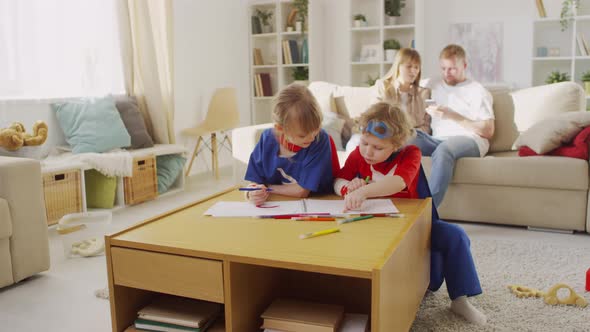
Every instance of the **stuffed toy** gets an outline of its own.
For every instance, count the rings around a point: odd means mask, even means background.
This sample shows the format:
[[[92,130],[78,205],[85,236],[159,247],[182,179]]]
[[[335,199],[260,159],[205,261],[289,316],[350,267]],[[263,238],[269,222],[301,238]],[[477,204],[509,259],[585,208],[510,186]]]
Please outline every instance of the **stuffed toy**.
[[[46,141],[48,133],[48,127],[46,123],[42,121],[36,121],[33,126],[33,134],[26,133],[23,125],[19,122],[15,122],[8,128],[0,129],[0,146],[10,151],[14,151],[17,150],[23,146],[32,146],[41,145]]]

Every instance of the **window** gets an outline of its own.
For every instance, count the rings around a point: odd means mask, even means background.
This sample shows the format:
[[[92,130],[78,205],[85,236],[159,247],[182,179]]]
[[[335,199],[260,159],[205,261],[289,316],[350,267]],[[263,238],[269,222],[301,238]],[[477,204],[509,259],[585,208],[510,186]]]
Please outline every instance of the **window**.
[[[124,93],[124,81],[121,61],[119,35],[116,7],[116,0],[0,0],[0,99],[26,99],[95,96],[111,93],[115,94]]]

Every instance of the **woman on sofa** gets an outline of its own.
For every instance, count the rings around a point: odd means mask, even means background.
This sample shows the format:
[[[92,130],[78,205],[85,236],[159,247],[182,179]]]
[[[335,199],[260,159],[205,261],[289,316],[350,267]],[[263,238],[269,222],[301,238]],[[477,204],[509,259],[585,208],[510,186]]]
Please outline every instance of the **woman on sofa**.
[[[376,99],[379,101],[384,101],[399,105],[402,111],[406,112],[409,116],[412,126],[417,130],[423,133],[430,135],[432,131],[430,127],[431,117],[425,110],[427,106],[426,102],[430,97],[431,93],[430,90],[419,86],[421,75],[421,58],[419,54],[416,50],[409,48],[402,48],[397,53],[393,63],[390,69],[385,76],[377,80],[374,85],[377,94]],[[359,143],[360,135],[356,134],[347,142],[346,151],[352,151]]]
[[[409,115],[414,128],[428,134],[432,132],[430,127],[431,119],[430,115],[425,111],[426,107],[426,100],[430,98],[430,90],[419,86],[421,75],[421,59],[419,54],[416,50],[409,48],[402,48],[397,53],[393,63],[387,74],[382,78],[376,81],[375,86],[378,94],[377,99],[400,105],[400,108]]]

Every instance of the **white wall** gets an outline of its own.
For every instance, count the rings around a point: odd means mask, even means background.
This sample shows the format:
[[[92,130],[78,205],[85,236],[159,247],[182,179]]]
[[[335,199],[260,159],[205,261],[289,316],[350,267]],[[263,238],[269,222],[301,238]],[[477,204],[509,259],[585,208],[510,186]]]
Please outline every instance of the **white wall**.
[[[481,0],[447,0],[443,1],[431,0],[425,0],[425,40],[423,52],[423,77],[431,77],[439,74],[438,63],[438,55],[440,51],[450,40],[449,28],[452,23],[503,22],[504,37],[503,42],[503,80],[519,88],[531,86],[531,79],[532,33],[532,20],[537,14],[534,1],[497,0],[493,1]]]
[[[249,125],[249,75],[248,32],[249,20],[246,0],[217,0],[213,1],[195,0],[174,0],[175,70],[175,118],[174,125],[178,144],[184,144],[191,152],[197,140],[185,138],[179,134],[181,130],[195,125],[204,120],[210,95],[215,88],[230,86],[237,88],[241,125]],[[194,162],[191,174],[211,169],[210,153],[205,151]],[[231,154],[223,148],[220,152],[220,166],[229,165],[231,161]]]
[[[429,77],[439,74],[438,65],[438,54],[443,47],[451,41],[449,32],[450,24],[457,23],[502,22],[504,31],[503,50],[503,75],[504,81],[516,87],[527,87],[531,85],[532,27],[532,19],[538,17],[534,1],[497,0],[493,1],[485,0],[424,0],[424,41],[421,45],[423,62],[423,77]],[[349,80],[348,50],[350,42],[350,1],[338,0],[319,0],[325,2],[325,28],[328,32],[325,52],[328,60],[325,80],[340,84],[347,84]],[[560,0],[545,0],[545,6],[550,17],[558,15]]]

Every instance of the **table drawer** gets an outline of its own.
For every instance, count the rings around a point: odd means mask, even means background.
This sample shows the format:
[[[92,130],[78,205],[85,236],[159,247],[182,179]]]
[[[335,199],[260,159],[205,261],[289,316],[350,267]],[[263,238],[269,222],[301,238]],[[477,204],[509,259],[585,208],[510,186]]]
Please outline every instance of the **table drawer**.
[[[114,271],[114,284],[119,285],[205,300],[224,304],[223,279],[222,262],[219,261],[167,254],[117,247],[111,247],[112,261],[112,271]]]

